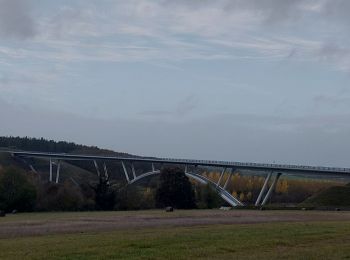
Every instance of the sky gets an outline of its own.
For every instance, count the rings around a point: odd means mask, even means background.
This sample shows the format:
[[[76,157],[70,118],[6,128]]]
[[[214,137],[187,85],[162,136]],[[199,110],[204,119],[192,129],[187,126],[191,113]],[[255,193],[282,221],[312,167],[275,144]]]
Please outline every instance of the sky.
[[[147,156],[255,162],[280,163],[350,167],[350,8],[350,1],[344,0],[143,0],[69,0],[55,1],[33,0],[0,0],[0,135],[40,137],[57,140],[64,140]]]

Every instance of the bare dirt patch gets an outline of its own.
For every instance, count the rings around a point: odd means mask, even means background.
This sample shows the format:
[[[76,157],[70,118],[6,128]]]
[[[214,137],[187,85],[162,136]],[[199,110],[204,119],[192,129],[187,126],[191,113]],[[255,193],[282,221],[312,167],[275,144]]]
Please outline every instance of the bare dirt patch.
[[[0,238],[18,237],[22,236],[43,235],[61,233],[78,233],[108,231],[145,228],[162,227],[193,226],[198,225],[233,224],[250,224],[280,222],[300,222],[323,221],[350,221],[350,212],[303,211],[266,211],[244,210],[218,211],[220,210],[192,210],[190,211],[177,211],[170,213],[166,213],[162,211],[144,211],[122,212],[88,212],[66,213],[34,213],[26,214],[8,215],[4,218],[0,219]]]

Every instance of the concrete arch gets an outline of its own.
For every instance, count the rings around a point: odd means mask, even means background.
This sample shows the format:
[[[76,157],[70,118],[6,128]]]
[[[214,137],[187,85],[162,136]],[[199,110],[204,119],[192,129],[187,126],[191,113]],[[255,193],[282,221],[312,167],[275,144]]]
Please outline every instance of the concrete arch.
[[[194,173],[187,172],[186,175],[187,176],[203,184],[210,184],[210,185],[219,195],[222,199],[223,199],[233,207],[238,206],[243,206],[244,204],[224,189],[209,179],[201,175]],[[155,171],[144,173],[138,176],[132,180],[130,180],[129,185],[133,184],[144,178],[148,177],[149,176],[160,174],[160,170],[156,170],[158,171]]]

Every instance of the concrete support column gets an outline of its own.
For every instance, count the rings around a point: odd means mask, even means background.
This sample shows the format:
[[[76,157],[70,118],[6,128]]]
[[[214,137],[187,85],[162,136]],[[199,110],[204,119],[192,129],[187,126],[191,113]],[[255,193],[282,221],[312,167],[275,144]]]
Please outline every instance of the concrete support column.
[[[98,177],[102,176],[100,174],[100,173],[98,165],[96,160],[92,161],[94,162],[95,168],[97,172]]]
[[[218,182],[217,182],[216,186],[219,186],[223,176],[226,170],[226,168],[223,168],[223,169],[219,178]]]
[[[52,174],[53,168],[52,164],[52,160],[51,157],[49,163],[50,161],[50,170],[49,177],[49,181],[52,182]]]
[[[131,167],[134,180],[135,178],[136,180],[136,173],[133,163],[131,163]]]
[[[126,167],[123,161],[121,161],[125,176],[128,183],[130,183],[130,181],[127,171]]]
[[[262,188],[256,201],[255,206],[258,206],[266,190],[268,183],[271,178],[272,174],[272,172],[268,173],[268,174],[266,178]]]
[[[232,168],[229,173],[229,175],[226,181],[225,182],[224,187],[223,185],[223,189],[227,189],[226,188],[231,179],[233,174],[234,174],[234,170]]]
[[[59,181],[60,169],[61,165],[61,161],[59,159],[57,163],[56,176],[56,183],[60,182]]]
[[[271,197],[272,193],[273,192],[278,180],[280,177],[282,173],[277,173],[277,174],[265,197],[261,205],[262,205],[262,206],[266,204],[266,203],[269,199]]]
[[[109,178],[107,167],[105,162],[103,165],[104,169],[104,174],[107,181]]]

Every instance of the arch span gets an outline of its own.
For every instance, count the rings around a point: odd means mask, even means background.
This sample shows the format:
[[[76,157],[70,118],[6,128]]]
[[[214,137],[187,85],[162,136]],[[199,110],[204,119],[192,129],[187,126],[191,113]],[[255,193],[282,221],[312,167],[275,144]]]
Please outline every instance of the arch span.
[[[220,186],[215,183],[209,179],[199,174],[190,172],[185,172],[186,176],[195,180],[203,184],[209,184],[211,188],[212,188],[217,192],[219,196],[223,199],[229,204],[234,207],[237,206],[243,206],[244,204],[239,200],[233,196],[228,192]],[[148,177],[149,176],[160,174],[160,170],[156,170],[158,171],[155,171],[144,173],[138,176],[129,182],[128,185],[133,184],[144,178]]]

